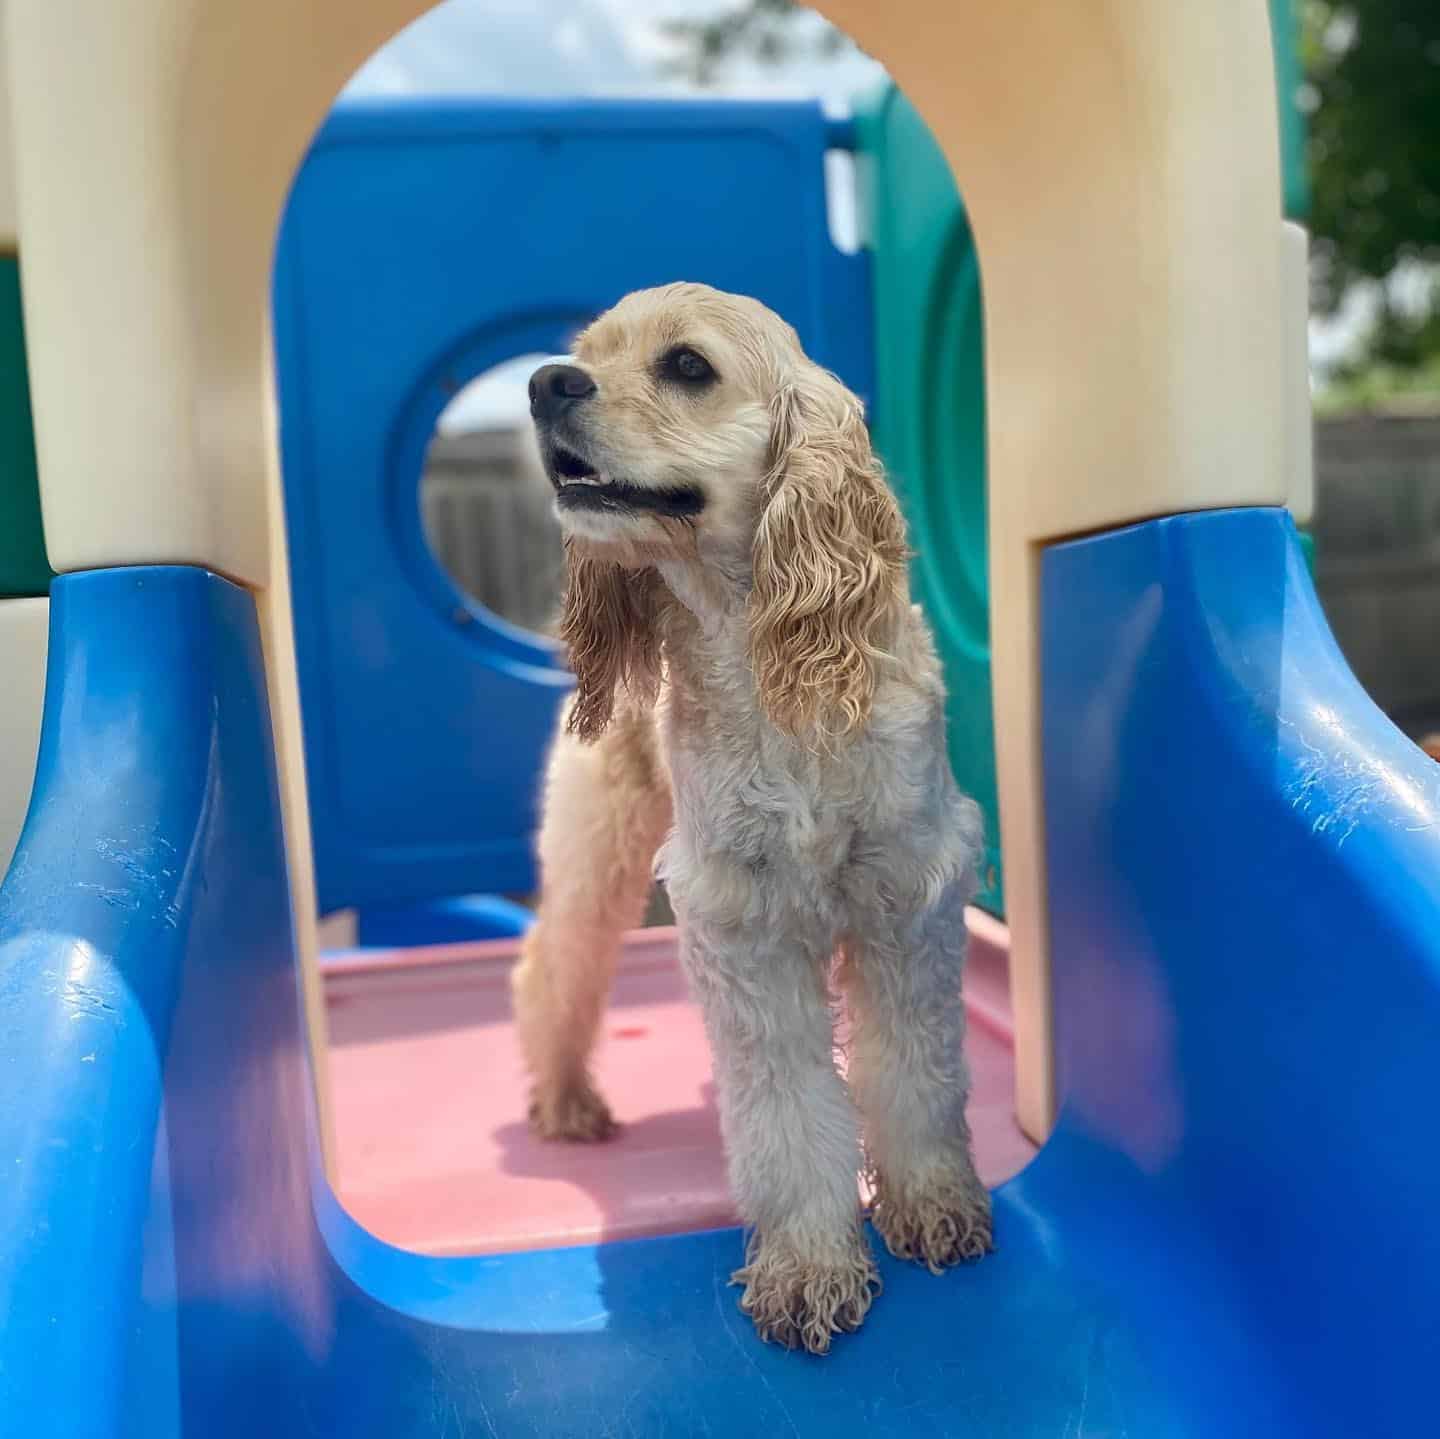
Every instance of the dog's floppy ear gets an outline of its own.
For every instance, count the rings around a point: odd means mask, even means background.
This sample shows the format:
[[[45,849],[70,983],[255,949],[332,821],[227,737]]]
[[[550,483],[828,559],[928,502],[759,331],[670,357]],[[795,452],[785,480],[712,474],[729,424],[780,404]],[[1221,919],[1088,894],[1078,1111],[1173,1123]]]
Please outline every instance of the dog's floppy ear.
[[[567,730],[587,742],[597,739],[607,728],[615,708],[617,688],[622,687],[640,704],[653,704],[658,690],[661,666],[657,614],[660,578],[652,568],[634,569],[588,554],[568,539],[565,543],[566,579],[559,633],[577,680],[577,691],[567,722]]]
[[[771,407],[771,460],[763,509],[754,540],[750,632],[751,657],[761,708],[778,729],[807,742],[825,743],[854,734],[868,719],[875,686],[875,664],[890,645],[905,594],[906,540],[902,515],[872,449],[859,400],[832,375],[809,365],[779,389]]]

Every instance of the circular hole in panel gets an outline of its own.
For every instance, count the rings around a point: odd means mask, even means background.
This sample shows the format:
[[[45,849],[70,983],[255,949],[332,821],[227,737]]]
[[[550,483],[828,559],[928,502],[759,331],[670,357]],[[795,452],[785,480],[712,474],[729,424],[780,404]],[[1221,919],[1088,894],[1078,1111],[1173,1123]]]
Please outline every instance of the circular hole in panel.
[[[424,536],[438,564],[461,592],[505,621],[541,634],[553,635],[561,596],[562,560],[560,531],[553,514],[551,489],[542,469],[528,412],[527,380],[547,355],[520,355],[488,370],[459,388],[440,416],[428,446],[418,491]]]

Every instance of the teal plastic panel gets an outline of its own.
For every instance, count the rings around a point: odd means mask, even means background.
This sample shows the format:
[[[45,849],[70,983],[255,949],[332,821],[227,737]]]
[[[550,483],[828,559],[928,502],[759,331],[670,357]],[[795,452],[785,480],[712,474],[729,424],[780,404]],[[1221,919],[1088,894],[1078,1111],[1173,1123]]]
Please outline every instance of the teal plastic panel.
[[[1299,222],[1307,216],[1309,207],[1309,194],[1306,161],[1306,124],[1296,101],[1300,80],[1298,0],[1269,0],[1279,112],[1284,211],[1287,218]]]
[[[51,577],[43,535],[21,304],[19,266],[14,254],[0,256],[0,597],[41,596],[47,594]]]
[[[971,233],[947,163],[920,116],[895,88],[888,88],[861,109],[856,120],[863,219],[872,257],[876,358],[872,432],[907,515],[915,551],[912,583],[936,633],[949,691],[948,726],[951,762],[959,785],[979,802],[986,816],[988,861],[981,901],[989,910],[1004,912],[990,664],[986,505],[985,411],[980,280]]]
[[[1299,530],[1296,537],[1298,546],[1305,563],[1308,572],[1313,583],[1315,572],[1315,545],[1313,534],[1307,530]]]

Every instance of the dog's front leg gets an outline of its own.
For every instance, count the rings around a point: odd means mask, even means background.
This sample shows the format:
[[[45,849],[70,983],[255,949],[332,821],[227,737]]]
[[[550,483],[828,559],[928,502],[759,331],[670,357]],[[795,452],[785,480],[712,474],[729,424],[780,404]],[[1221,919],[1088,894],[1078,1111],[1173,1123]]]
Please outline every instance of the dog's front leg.
[[[524,939],[521,958],[511,975],[517,1029],[532,1084],[530,1120],[535,1133],[547,1140],[600,1140],[614,1132],[615,1123],[590,1074],[590,1061],[624,930],[639,923],[651,884],[653,858],[671,818],[670,794],[649,716],[627,711],[595,745],[561,734],[550,755],[539,847],[542,894],[536,923]]]
[[[742,1218],[752,1229],[745,1265],[732,1278],[745,1289],[740,1303],[764,1339],[826,1353],[833,1335],[859,1327],[880,1281],[860,1224],[857,1183],[860,1157],[858,1118],[834,1062],[832,1013],[827,982],[828,955],[808,952],[792,937],[713,929],[692,915],[687,919],[683,952],[691,983],[701,1005],[713,1051],[721,1118],[732,1189]]]
[[[990,1197],[976,1174],[966,1111],[970,1080],[962,1049],[965,1027],[961,980],[967,937],[964,913],[965,887],[957,880],[930,905],[876,904],[847,947],[842,975],[852,1020],[848,1077],[864,1119],[867,1155],[873,1187],[872,1221],[893,1255],[921,1262],[937,1274],[945,1266],[982,1257],[992,1247]]]

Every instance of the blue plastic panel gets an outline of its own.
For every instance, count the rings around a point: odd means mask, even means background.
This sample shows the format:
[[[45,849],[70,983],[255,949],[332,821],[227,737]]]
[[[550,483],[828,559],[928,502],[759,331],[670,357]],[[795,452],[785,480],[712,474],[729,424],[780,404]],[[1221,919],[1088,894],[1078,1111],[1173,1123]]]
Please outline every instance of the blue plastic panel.
[[[303,1134],[309,1091],[300,1042],[290,920],[261,657],[252,596],[196,569],[140,568],[62,577],[53,584],[45,715],[31,810],[0,897],[0,1435],[55,1439],[166,1438],[180,1433],[180,1379],[201,1347],[229,1344],[239,1379],[272,1328],[305,1309],[303,1186],[285,1130]]]
[[[476,941],[517,937],[526,933],[535,920],[532,910],[496,895],[466,895],[413,903],[392,908],[368,908],[358,912],[356,942],[360,947],[395,947],[454,944]]]
[[[1273,1417],[1237,1405],[1228,1381],[1214,1390],[1215,1411],[1239,1416],[1231,1433],[1401,1436],[1435,1431],[1435,1375],[1440,1365],[1440,1157],[1433,1142],[1435,1097],[1440,1087],[1440,770],[1385,719],[1352,677],[1323,620],[1291,522],[1281,511],[1255,510],[1174,518],[1055,548],[1043,561],[1043,676],[1045,792],[1062,1136],[1079,1163],[1099,1165],[1138,1254],[1167,1228],[1172,1241],[1147,1280],[1175,1305],[1175,1317],[1154,1316],[1154,1343],[1209,1369],[1214,1355],[1186,1312],[1198,1292],[1177,1276],[1196,1258],[1224,1303],[1226,1329],[1283,1398]],[[1137,1282],[1121,1263],[1117,1281]]]
[[[469,604],[434,562],[422,535],[417,490],[426,445],[444,405],[474,376],[519,353],[564,351],[576,329],[631,289],[684,278],[754,294],[794,322],[808,350],[868,398],[873,371],[867,258],[836,251],[828,236],[823,154],[839,135],[815,105],[669,102],[463,103],[344,106],[323,129],[297,181],[280,241],[276,277],[276,334],[296,635],[321,910],[461,893],[531,889],[535,785],[555,710],[569,684],[550,647]]]

